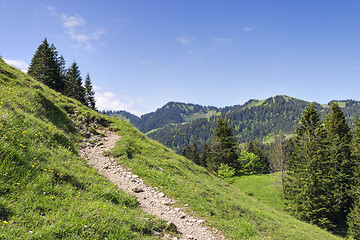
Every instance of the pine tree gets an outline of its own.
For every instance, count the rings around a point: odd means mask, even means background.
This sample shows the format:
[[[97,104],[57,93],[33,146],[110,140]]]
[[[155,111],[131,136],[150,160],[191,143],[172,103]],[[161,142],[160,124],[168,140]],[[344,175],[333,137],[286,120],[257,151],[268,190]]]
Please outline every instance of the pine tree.
[[[199,159],[199,155],[198,148],[195,142],[194,141],[193,146],[191,149],[190,156],[190,160],[195,163],[195,164],[200,165]]]
[[[185,158],[190,159],[191,152],[191,148],[189,144],[185,146],[182,150],[180,154],[182,156],[187,157]]]
[[[349,231],[350,235],[355,239],[360,239],[360,115],[355,123],[355,127],[353,133],[353,137],[351,145],[352,160],[356,163],[354,174],[354,181],[353,185],[352,192],[353,205],[349,214],[347,223],[349,227],[348,231]]]
[[[46,38],[43,42],[37,49],[32,59],[28,69],[28,74],[37,80],[41,81],[43,83],[53,89],[60,92],[64,92],[65,84],[64,80],[65,79],[61,78],[58,54],[54,45],[49,45]]]
[[[68,68],[66,80],[67,85],[66,90],[66,95],[75,99],[79,101],[83,104],[86,104],[85,91],[85,89],[82,84],[82,80],[79,68],[75,60],[69,69]]]
[[[325,128],[327,136],[327,152],[329,160],[329,163],[331,167],[329,175],[329,179],[331,182],[331,191],[333,196],[331,200],[332,202],[332,216],[329,218],[338,226],[344,225],[352,203],[350,191],[353,184],[354,177],[354,173],[353,173],[355,165],[351,157],[351,152],[350,148],[351,140],[351,134],[349,126],[347,125],[345,117],[338,104],[334,102],[331,107],[330,111],[325,119]]]
[[[228,166],[233,168],[236,164],[237,156],[236,151],[237,141],[233,134],[233,129],[229,125],[227,119],[220,117],[217,121],[211,145],[211,151],[208,163],[207,164],[209,170],[216,172],[221,163],[227,164]]]
[[[86,105],[92,109],[96,110],[95,102],[95,92],[93,91],[93,87],[90,79],[89,72],[86,77],[85,83],[84,88],[85,86],[85,93]]]
[[[289,162],[288,172],[286,176],[285,192],[285,196],[290,200],[289,209],[297,218],[317,225],[324,228],[332,229],[334,226],[329,218],[333,210],[329,200],[331,198],[330,187],[330,183],[327,177],[329,171],[329,165],[326,157],[325,146],[325,132],[319,115],[314,104],[308,104],[302,114],[299,125],[296,130],[296,134],[294,150]]]
[[[205,142],[204,143],[201,150],[199,157],[199,162],[200,166],[207,168],[205,167],[207,167],[207,163],[210,153],[211,149],[209,145]]]

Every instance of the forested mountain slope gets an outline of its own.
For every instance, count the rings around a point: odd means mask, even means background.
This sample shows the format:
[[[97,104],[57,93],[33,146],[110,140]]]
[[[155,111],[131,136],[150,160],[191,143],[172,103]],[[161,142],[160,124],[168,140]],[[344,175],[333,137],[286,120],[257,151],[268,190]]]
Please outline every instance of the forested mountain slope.
[[[122,116],[129,119],[131,123],[152,138],[177,151],[194,142],[200,146],[205,142],[209,142],[212,136],[217,117],[221,115],[227,117],[240,143],[243,143],[250,139],[266,142],[270,140],[281,131],[284,134],[289,135],[293,134],[302,112],[308,102],[298,99],[281,95],[263,100],[250,100],[243,105],[237,105],[223,108],[209,107],[204,107],[199,105],[171,102],[152,113],[146,114],[138,118],[134,117],[130,118],[122,112],[111,112],[113,116]],[[345,115],[350,126],[352,126],[360,111],[360,102],[351,100],[337,101]],[[328,104],[315,104],[323,118],[328,112],[332,102]]]

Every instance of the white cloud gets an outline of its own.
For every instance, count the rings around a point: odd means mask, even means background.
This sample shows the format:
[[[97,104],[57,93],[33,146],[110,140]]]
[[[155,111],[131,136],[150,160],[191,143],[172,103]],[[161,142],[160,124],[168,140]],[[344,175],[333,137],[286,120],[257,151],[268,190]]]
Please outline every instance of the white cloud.
[[[124,110],[132,113],[138,116],[140,116],[144,113],[137,110],[133,109],[134,105],[139,104],[143,102],[141,98],[135,97],[137,98],[130,97],[126,95],[118,96],[115,93],[111,92],[97,92],[95,93],[96,105],[99,110]]]
[[[26,73],[29,66],[27,63],[21,60],[17,60],[3,59],[6,63],[12,66],[17,68]]]
[[[153,64],[153,61],[151,60],[140,60],[138,61],[140,65],[148,65]]]
[[[213,41],[217,42],[224,43],[232,42],[232,39],[230,38],[223,38],[219,37],[217,38],[213,38]]]
[[[47,6],[48,11],[54,16],[59,19],[66,31],[71,40],[77,41],[79,45],[76,47],[82,47],[88,50],[92,50],[93,48],[91,42],[95,40],[99,40],[101,36],[108,31],[104,28],[96,28],[96,30],[90,30],[85,29],[86,22],[84,18],[79,14],[69,15],[57,12],[55,8],[51,6]]]
[[[76,16],[68,16],[64,14],[61,15],[62,21],[63,26],[69,28],[73,28],[79,26],[83,26],[85,25],[85,21],[80,15],[76,14],[74,15]]]
[[[243,26],[243,31],[248,32],[252,31],[253,29],[253,28],[246,26],[244,28]]]
[[[193,36],[189,37],[178,37],[175,39],[179,40],[177,41],[183,45],[187,45],[194,41],[195,39],[195,37]]]

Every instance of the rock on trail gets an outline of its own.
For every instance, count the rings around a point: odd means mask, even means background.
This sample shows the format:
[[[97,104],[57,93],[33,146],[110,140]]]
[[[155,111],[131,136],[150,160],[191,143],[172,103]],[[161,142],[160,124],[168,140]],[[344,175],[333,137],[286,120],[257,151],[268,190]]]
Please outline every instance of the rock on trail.
[[[121,166],[117,164],[115,159],[103,155],[103,152],[109,150],[114,147],[115,142],[121,137],[113,132],[106,131],[104,137],[96,139],[101,142],[94,144],[85,144],[83,149],[80,150],[80,155],[84,157],[88,162],[92,166],[121,189],[131,194],[136,196],[141,208],[145,211],[157,217],[168,221],[168,227],[176,227],[180,235],[180,239],[176,237],[172,238],[164,238],[162,239],[182,240],[189,239],[206,240],[210,239],[215,240],[225,239],[217,229],[211,229],[204,225],[205,221],[202,219],[196,219],[185,212],[183,208],[175,208],[171,206],[175,201],[167,196],[156,188],[146,186],[140,178],[136,175],[134,175]]]

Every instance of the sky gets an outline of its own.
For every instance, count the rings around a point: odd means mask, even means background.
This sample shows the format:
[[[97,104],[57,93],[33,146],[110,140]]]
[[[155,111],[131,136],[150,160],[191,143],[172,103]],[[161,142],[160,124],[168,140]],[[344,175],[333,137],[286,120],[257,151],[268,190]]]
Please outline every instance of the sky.
[[[89,72],[96,94],[97,107],[101,110],[125,110],[139,116],[154,111],[170,101],[175,101],[220,107],[243,104],[250,99],[263,99],[282,94],[308,101],[327,103],[332,100],[360,99],[360,1],[356,0],[293,0],[115,0],[71,0],[0,0],[0,55],[9,64],[25,71],[37,48],[45,38],[56,47],[59,55],[63,55],[68,67],[76,60],[84,79]]]

